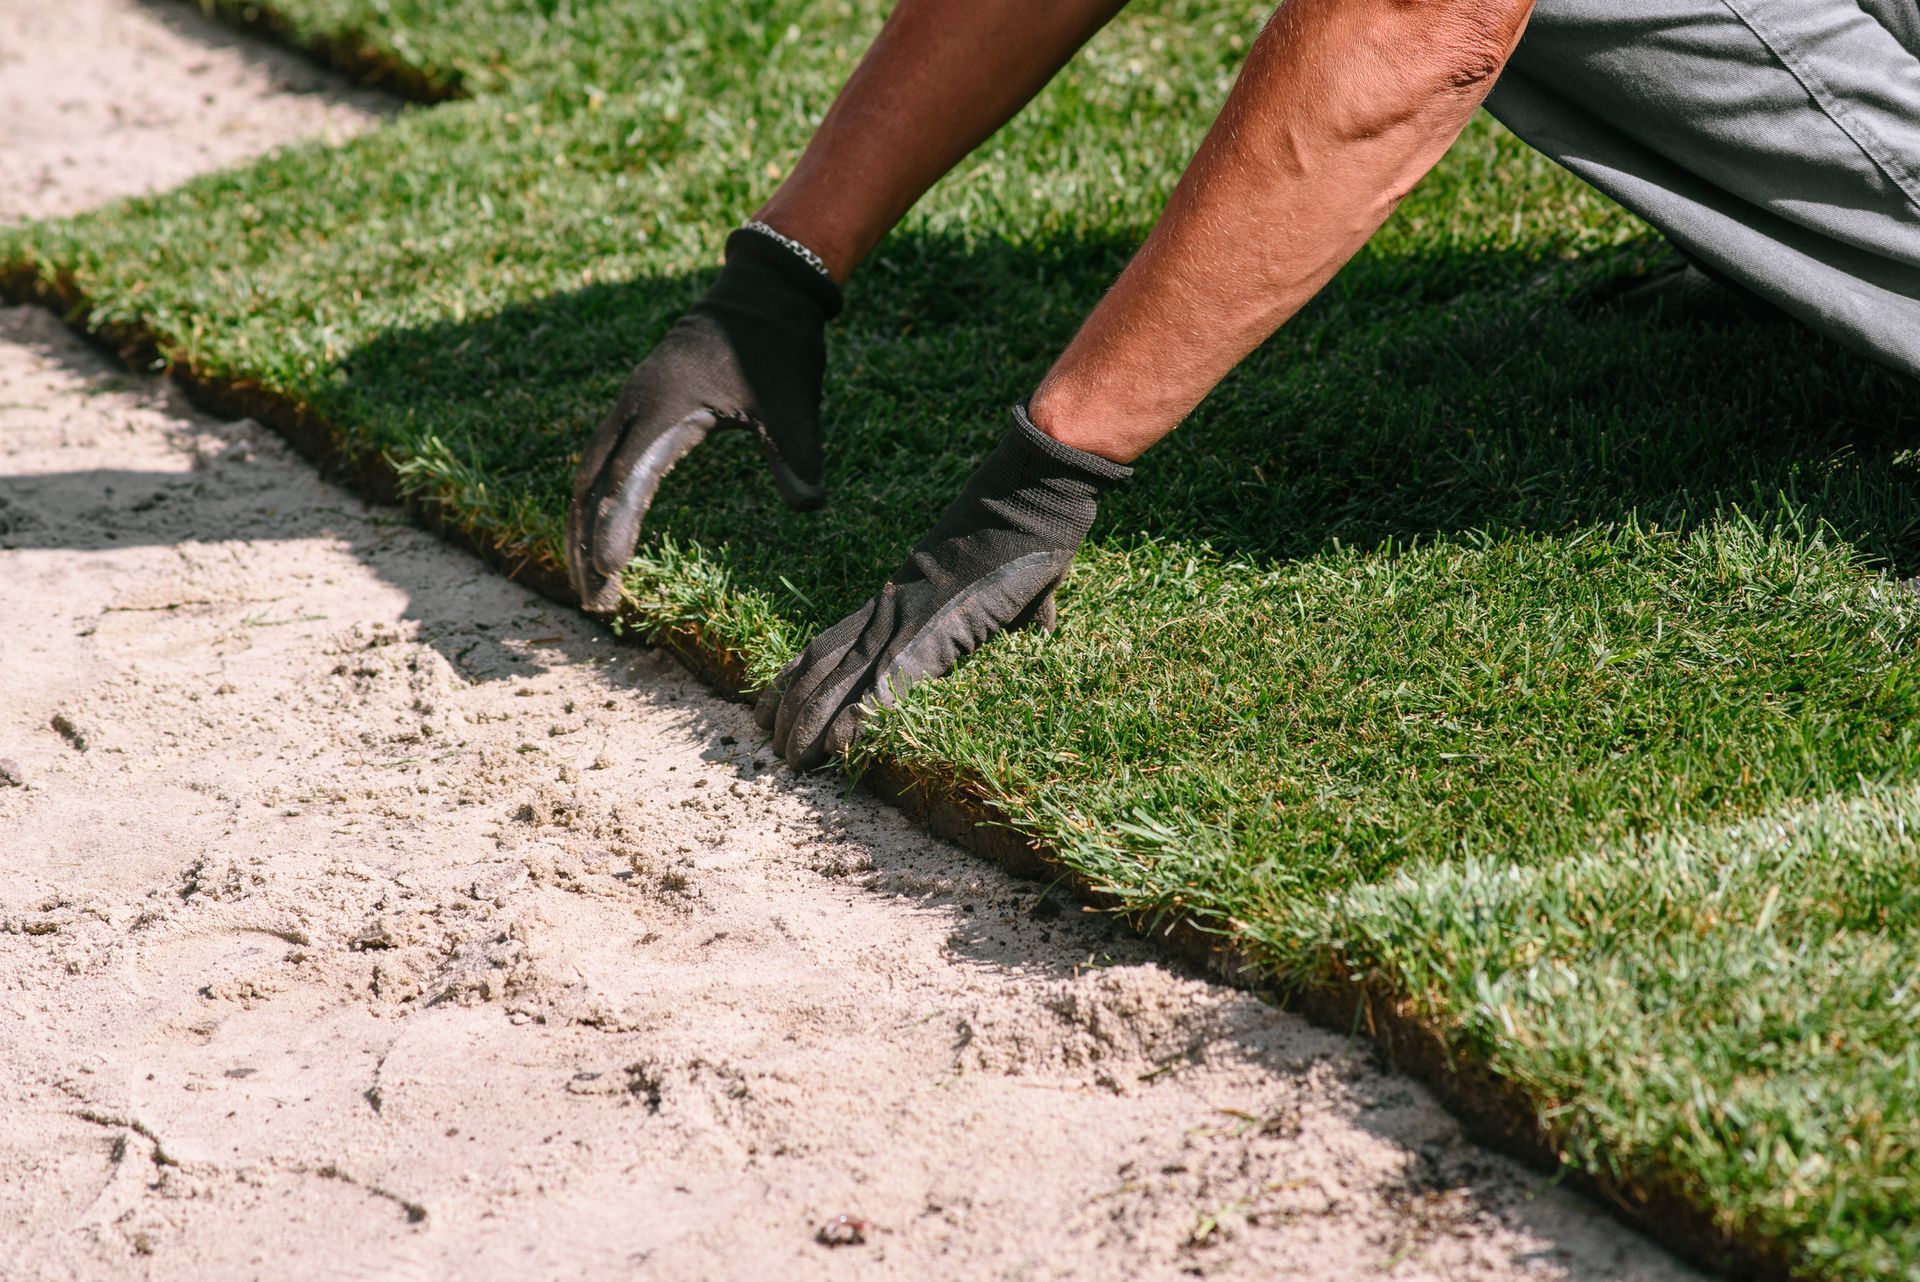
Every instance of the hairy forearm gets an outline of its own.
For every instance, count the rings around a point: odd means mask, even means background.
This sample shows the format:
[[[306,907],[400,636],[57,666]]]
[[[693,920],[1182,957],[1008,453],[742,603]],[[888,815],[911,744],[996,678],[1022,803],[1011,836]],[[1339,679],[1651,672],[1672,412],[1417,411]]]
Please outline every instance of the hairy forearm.
[[[836,279],[841,282],[929,187],[1016,113],[1094,33],[1123,8],[1127,0],[1060,0],[1036,5],[1030,0],[900,0],[841,92],[788,178],[756,216],[819,253]]]
[[[1045,378],[1031,401],[1033,422],[1067,444],[1122,462],[1129,462],[1174,428],[1238,362],[1304,305],[1367,240],[1460,133],[1518,40],[1533,0],[1287,0],[1256,42],[1232,92],[1145,244]]]

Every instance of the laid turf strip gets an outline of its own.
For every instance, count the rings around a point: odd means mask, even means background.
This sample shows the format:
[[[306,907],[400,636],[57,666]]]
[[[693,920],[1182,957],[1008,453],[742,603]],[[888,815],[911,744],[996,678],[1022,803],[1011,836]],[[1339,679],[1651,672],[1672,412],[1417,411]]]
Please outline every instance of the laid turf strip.
[[[1920,1277],[1920,851],[1920,601],[1896,580],[1920,570],[1912,387],[1789,326],[1684,327],[1625,313],[1605,297],[1670,259],[1656,236],[1482,119],[1323,298],[1246,363],[1111,502],[1064,592],[1058,635],[1005,638],[877,720],[862,752],[982,802],[1130,907],[1222,930],[1271,977],[1390,994],[1470,1066],[1522,1087],[1563,1153],[1619,1190],[1677,1197],[1746,1259],[1814,1277]],[[316,411],[350,448],[379,450],[474,535],[524,557],[553,558],[573,458],[635,360],[706,284],[725,236],[786,169],[880,18],[880,4],[567,3],[551,0],[280,0],[268,13],[281,31],[467,94],[336,149],[307,147],[74,220],[0,233],[0,263],[85,299],[89,321],[156,334],[167,360]],[[744,437],[703,446],[664,485],[629,585],[645,625],[691,624],[757,679],[875,588],[959,484],[1146,230],[1259,26],[1258,7],[1162,2],[1130,10],[1028,112],[941,185],[857,277],[830,339],[828,511],[787,513]]]

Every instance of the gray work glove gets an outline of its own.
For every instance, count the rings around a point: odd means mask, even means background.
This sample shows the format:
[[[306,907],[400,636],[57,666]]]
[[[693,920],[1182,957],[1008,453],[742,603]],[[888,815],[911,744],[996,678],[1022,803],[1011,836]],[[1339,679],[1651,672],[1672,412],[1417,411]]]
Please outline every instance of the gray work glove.
[[[785,246],[758,232],[740,228],[726,242],[726,263],[710,290],[673,326],[630,376],[614,409],[588,444],[576,473],[566,532],[566,554],[572,583],[588,611],[611,611],[620,599],[622,570],[633,555],[643,519],[665,474],[714,429],[743,428],[755,432],[783,499],[797,510],[817,508],[825,498],[818,412],[825,361],[824,328],[843,305],[839,287]]]
[[[864,701],[886,706],[921,678],[942,675],[998,631],[1032,625],[1051,630],[1055,617],[1053,597],[1094,519],[1099,496],[1132,473],[1130,468],[1056,442],[1033,426],[1022,407],[1014,408],[1012,429],[969,479],[961,493],[874,598],[813,640],[780,674],[756,707],[757,720],[792,767],[806,770],[845,750],[858,732]]]

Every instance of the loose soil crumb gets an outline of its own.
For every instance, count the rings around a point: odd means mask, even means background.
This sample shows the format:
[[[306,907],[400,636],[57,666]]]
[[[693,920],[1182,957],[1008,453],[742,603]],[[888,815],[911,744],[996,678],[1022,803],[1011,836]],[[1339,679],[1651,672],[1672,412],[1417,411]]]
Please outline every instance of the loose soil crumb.
[[[39,310],[0,311],[0,1092],[0,1256],[8,1279],[333,1277],[980,1278],[1680,1279],[1686,1271],[1591,1208],[1469,1143],[1428,1095],[1356,1046],[1237,993],[1165,970],[1126,932],[914,832],[883,806],[779,768],[743,709],[708,697],[666,657],[627,649],[385,511],[324,484],[268,432],[190,412],[166,386],[116,372]],[[371,119],[304,68],[202,24],[186,10],[114,0],[4,1],[0,218],[58,211],[167,181],[278,142]]]

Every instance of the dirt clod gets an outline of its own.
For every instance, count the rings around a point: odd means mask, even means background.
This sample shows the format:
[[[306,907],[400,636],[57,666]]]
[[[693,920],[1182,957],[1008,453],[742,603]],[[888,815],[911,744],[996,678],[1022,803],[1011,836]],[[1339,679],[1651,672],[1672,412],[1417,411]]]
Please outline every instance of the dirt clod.
[[[57,712],[50,719],[51,728],[63,737],[76,751],[85,752],[89,747],[89,736],[70,715],[64,712]]]
[[[832,1248],[865,1244],[870,1226],[866,1220],[843,1213],[835,1216],[820,1226],[815,1233],[815,1240],[822,1245]]]

